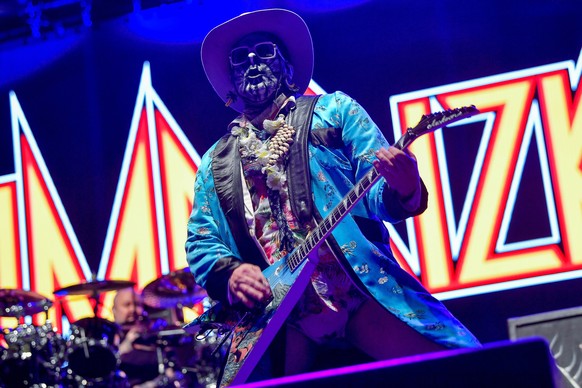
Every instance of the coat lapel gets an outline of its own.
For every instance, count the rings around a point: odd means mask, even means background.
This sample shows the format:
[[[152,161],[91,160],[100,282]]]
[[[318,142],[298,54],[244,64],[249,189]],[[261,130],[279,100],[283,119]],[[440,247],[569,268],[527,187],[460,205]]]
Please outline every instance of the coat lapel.
[[[244,204],[243,196],[241,192],[243,182],[240,170],[240,157],[237,138],[229,134],[222,137],[219,141],[213,153],[212,160],[212,170],[214,178],[215,190],[239,251],[244,261],[257,265],[263,269],[267,267],[267,263],[263,260],[263,256],[260,252],[249,232],[244,213]]]

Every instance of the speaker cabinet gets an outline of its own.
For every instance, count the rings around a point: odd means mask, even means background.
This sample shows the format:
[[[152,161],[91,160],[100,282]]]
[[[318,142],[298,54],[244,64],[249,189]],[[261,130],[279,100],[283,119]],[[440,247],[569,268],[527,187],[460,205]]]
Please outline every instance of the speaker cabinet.
[[[561,386],[579,388],[582,384],[582,306],[568,309],[559,310],[508,319],[509,339],[519,339],[538,336],[546,339],[549,345],[549,349],[562,376]]]

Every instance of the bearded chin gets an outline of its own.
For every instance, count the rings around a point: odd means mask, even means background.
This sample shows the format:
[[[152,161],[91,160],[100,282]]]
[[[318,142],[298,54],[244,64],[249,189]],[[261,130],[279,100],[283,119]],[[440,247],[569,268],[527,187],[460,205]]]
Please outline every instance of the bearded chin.
[[[242,94],[247,101],[255,105],[260,105],[268,101],[276,92],[278,88],[278,81],[275,77],[263,76],[260,82],[256,83],[244,82],[244,89]]]

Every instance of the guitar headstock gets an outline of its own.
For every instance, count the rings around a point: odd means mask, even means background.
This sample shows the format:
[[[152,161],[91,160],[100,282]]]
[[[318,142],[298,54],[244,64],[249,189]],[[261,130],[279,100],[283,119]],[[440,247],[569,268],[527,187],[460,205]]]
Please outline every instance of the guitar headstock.
[[[413,142],[417,137],[434,131],[447,125],[475,115],[481,112],[473,105],[427,114],[422,116],[418,124],[413,128],[408,128],[407,130],[395,145],[401,149],[405,148]]]

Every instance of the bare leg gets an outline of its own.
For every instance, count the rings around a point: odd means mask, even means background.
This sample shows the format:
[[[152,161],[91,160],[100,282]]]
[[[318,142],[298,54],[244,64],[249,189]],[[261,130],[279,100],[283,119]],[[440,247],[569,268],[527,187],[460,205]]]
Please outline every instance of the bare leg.
[[[372,357],[378,360],[388,359],[444,350],[444,347],[426,338],[395,317],[374,300],[369,298],[348,322],[346,333],[347,339],[355,346]]]
[[[313,365],[316,347],[315,343],[295,328],[288,325],[286,329],[285,373],[286,376],[296,374],[308,372]]]

